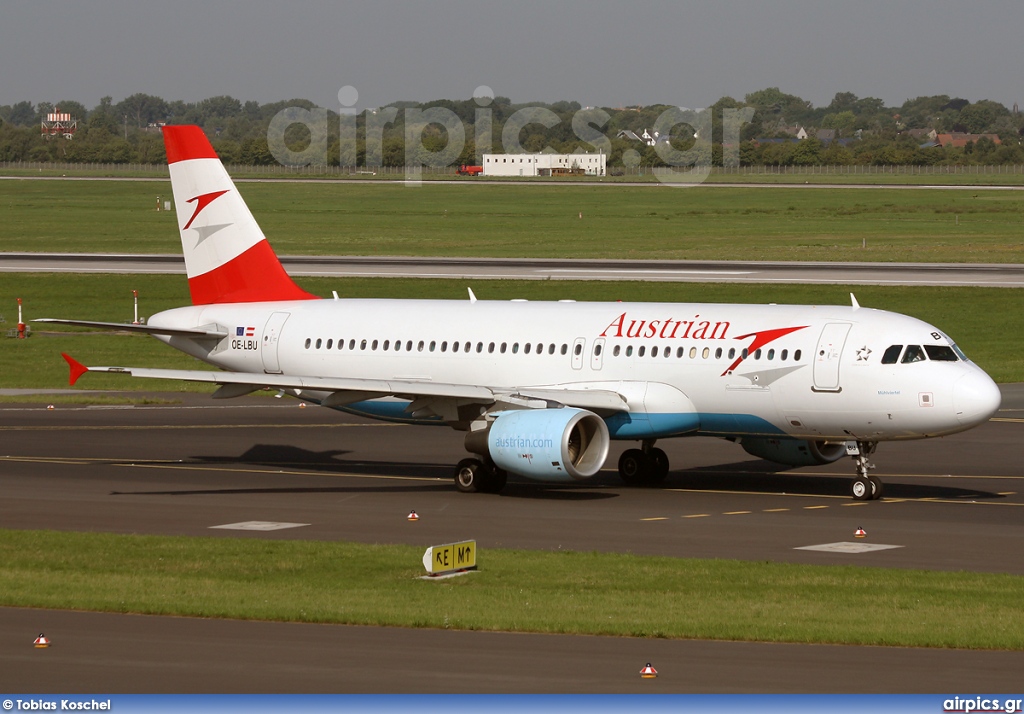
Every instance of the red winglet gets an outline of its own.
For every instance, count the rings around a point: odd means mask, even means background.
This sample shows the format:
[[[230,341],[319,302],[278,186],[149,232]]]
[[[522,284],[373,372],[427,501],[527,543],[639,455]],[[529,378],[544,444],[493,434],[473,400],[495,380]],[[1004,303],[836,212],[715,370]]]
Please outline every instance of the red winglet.
[[[183,125],[179,126],[163,126],[163,134],[168,164],[191,159],[209,158],[216,159],[216,154],[204,132],[200,127],[192,125]]]
[[[73,387],[81,375],[89,371],[89,368],[83,365],[66,353],[61,353],[63,358],[68,362],[70,368],[69,385]]]

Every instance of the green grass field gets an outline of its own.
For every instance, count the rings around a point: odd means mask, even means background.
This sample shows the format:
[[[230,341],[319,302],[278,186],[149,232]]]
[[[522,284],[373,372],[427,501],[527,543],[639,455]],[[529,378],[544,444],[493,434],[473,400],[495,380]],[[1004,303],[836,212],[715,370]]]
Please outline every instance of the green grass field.
[[[425,583],[420,560],[425,547],[227,538],[195,538],[0,530],[0,605],[210,617],[502,631],[785,642],[809,642],[1017,650],[1024,649],[1024,576],[682,559],[599,553],[480,550],[479,572],[451,580]]]
[[[467,284],[480,299],[595,300],[825,304],[849,304],[850,286],[839,286],[535,281],[493,281],[301,278],[298,283],[315,294],[329,296],[334,289],[343,297],[417,297],[465,300]],[[893,287],[859,286],[853,289],[861,305],[912,315],[935,325],[952,336],[968,355],[1000,382],[1024,382],[1024,359],[1015,336],[1024,310],[1024,294],[1017,290],[994,288]],[[26,318],[57,317],[119,322],[132,320],[132,289],[139,290],[142,315],[190,303],[184,276],[152,275],[81,275],[10,273],[1,277],[0,311],[8,331],[16,326],[16,297],[25,301]],[[66,388],[67,367],[59,352],[68,352],[86,364],[201,369],[203,364],[168,347],[150,337],[99,333],[82,329],[36,324],[32,338],[25,340],[5,339],[0,354],[0,387]],[[82,389],[185,390],[208,391],[208,387],[92,373],[78,383]]]
[[[241,184],[239,188],[278,254],[428,255],[648,259],[705,259],[1008,263],[1024,261],[1024,197],[1017,191],[962,191],[855,189],[690,188],[558,185],[540,186],[473,185],[331,184],[287,182]],[[181,252],[174,213],[156,212],[156,200],[171,198],[169,182],[64,181],[0,181],[0,202],[6,219],[0,224],[0,251],[175,253]]]

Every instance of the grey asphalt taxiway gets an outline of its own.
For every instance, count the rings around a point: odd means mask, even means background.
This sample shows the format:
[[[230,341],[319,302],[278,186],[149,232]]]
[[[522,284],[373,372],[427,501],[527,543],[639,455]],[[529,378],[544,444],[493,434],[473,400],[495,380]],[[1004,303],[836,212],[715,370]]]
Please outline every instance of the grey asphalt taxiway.
[[[0,408],[0,518],[2,527],[271,539],[292,538],[428,545],[475,537],[485,575],[487,548],[562,549],[712,558],[1024,574],[1024,470],[1017,459],[1024,421],[1024,386],[1005,386],[1003,408],[991,422],[968,433],[932,440],[881,445],[874,458],[887,489],[881,501],[859,503],[847,495],[852,466],[846,458],[828,466],[781,471],[718,439],[679,439],[660,442],[672,459],[672,473],[662,489],[626,488],[610,470],[587,482],[556,487],[513,479],[502,495],[457,494],[450,479],[452,464],[464,455],[460,435],[446,429],[382,424],[286,400],[249,398],[223,403],[195,394],[174,405],[90,407],[7,404]],[[266,623],[0,608],[0,670],[10,689],[44,692],[656,692],[885,692],[1012,691],[1019,688],[1024,653],[607,638]],[[860,543],[898,547],[859,553],[803,548],[853,541],[857,527],[868,533]],[[309,524],[277,531],[224,530],[213,527],[249,521]],[[49,650],[32,649],[31,640],[42,630],[55,642]],[[649,661],[660,671],[658,680],[640,680],[638,670]]]
[[[814,284],[971,286],[1024,288],[1024,264],[865,263],[849,262],[638,260],[352,256],[280,256],[288,273],[293,276],[430,278],[543,280],[587,280],[610,281],[770,283]],[[185,274],[184,258],[177,254],[110,254],[20,253],[0,253],[0,272],[68,272],[79,273]]]

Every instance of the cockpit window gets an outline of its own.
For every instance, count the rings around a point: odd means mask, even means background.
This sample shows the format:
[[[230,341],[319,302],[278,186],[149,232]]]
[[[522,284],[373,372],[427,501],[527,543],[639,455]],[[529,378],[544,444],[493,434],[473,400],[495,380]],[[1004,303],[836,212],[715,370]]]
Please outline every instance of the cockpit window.
[[[937,361],[958,361],[958,357],[954,350],[950,347],[945,345],[925,345],[924,348],[930,360]]]
[[[965,354],[955,343],[951,343],[951,347],[957,355],[962,361],[969,361],[967,356]]]
[[[882,357],[881,362],[883,364],[894,364],[898,362],[900,354],[903,348],[903,345],[892,345],[886,349]]]
[[[903,363],[910,363],[922,361],[926,359],[924,350],[918,345],[909,345],[906,350],[901,361]]]

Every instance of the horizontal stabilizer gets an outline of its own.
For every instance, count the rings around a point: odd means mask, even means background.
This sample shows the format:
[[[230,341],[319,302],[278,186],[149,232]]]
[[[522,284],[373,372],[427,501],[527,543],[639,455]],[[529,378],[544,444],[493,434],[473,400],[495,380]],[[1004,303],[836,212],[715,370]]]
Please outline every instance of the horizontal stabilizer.
[[[191,329],[163,327],[142,324],[122,323],[45,318],[33,319],[31,322],[69,325],[105,329],[112,329],[120,331],[138,332],[143,334],[156,335],[177,336],[195,338],[220,339],[229,335],[226,331],[218,329],[195,328]]]

